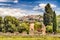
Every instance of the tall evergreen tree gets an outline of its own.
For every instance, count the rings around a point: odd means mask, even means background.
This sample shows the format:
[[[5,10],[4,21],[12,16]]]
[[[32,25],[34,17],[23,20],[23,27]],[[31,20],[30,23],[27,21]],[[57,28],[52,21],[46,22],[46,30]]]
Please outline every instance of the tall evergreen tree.
[[[45,26],[50,25],[52,21],[53,13],[53,11],[49,3],[45,6],[45,12],[43,16],[43,22]]]
[[[57,25],[56,18],[56,14],[54,10],[53,19],[53,29],[54,35],[56,32]]]
[[[43,20],[45,26],[49,25],[50,23],[50,19],[47,14],[48,13],[44,13],[44,17],[43,15],[44,22]]]

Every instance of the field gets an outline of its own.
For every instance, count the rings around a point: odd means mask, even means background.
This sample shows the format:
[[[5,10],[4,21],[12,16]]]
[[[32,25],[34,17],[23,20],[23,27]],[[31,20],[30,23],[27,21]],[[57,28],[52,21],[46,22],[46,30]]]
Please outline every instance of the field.
[[[54,36],[0,36],[0,40],[60,40],[60,37]]]

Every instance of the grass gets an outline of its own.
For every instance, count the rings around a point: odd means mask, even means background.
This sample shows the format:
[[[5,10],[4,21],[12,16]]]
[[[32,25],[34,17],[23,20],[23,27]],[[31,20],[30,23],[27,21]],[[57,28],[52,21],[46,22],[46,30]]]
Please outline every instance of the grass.
[[[52,36],[0,36],[0,40],[60,40],[60,37]]]

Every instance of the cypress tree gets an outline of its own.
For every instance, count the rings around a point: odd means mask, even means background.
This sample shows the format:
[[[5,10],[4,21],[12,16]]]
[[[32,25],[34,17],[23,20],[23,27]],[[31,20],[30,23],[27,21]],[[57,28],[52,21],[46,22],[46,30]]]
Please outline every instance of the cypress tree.
[[[56,32],[57,25],[56,18],[56,14],[54,10],[53,19],[53,29],[54,35]]]
[[[50,23],[50,19],[49,21],[50,18],[46,16],[48,16],[45,12],[43,18],[44,20],[43,21],[45,26],[49,25]]]
[[[49,3],[45,6],[45,12],[43,16],[43,22],[45,26],[50,25],[52,21],[53,13],[53,11]]]

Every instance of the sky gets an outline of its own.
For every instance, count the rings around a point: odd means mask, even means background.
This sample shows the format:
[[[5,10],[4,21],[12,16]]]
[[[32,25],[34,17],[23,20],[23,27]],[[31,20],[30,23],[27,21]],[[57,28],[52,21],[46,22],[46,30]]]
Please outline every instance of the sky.
[[[47,3],[50,3],[51,7],[56,13],[58,16],[60,13],[60,0],[0,0],[0,7],[3,8],[1,7],[6,8],[10,8],[19,9],[26,15],[39,15],[37,14],[43,15],[44,11],[44,7],[45,7]]]

